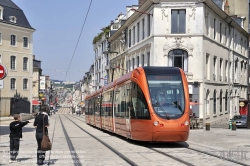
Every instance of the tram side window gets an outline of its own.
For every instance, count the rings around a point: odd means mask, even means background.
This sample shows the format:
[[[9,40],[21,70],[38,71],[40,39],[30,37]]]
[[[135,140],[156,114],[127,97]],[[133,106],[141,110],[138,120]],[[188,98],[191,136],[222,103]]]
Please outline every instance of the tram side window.
[[[124,118],[126,113],[126,99],[125,90],[125,86],[124,86],[120,88],[120,117]]]
[[[115,90],[115,93],[114,104],[115,102],[114,107],[114,112],[116,117],[120,117],[121,108],[120,101],[120,88],[119,88]]]
[[[89,107],[88,111],[89,109],[88,114],[91,115],[92,115],[92,110],[93,104],[92,103],[93,99],[90,99],[89,102]]]
[[[107,92],[103,94],[102,105],[102,111],[101,115],[104,116],[109,116],[110,115],[109,111],[110,111],[109,107],[111,107],[111,104],[109,104],[110,102],[109,103],[110,97],[108,92]]]
[[[135,116],[134,111],[132,108],[133,107],[131,99],[131,83],[130,83],[125,86],[126,100],[126,117],[127,117],[131,116],[129,117],[134,118],[134,114]]]
[[[148,108],[145,97],[141,89],[137,84],[133,82],[132,85],[132,94],[131,92],[132,100],[133,108],[135,112],[135,117],[138,119],[150,119],[150,116]]]
[[[88,114],[89,103],[87,99],[85,102],[85,109],[86,107],[85,111],[85,115],[89,115]]]
[[[100,96],[97,96],[95,99],[95,105],[94,103],[95,109],[95,115],[99,115],[100,113],[100,106],[99,108],[100,102]]]

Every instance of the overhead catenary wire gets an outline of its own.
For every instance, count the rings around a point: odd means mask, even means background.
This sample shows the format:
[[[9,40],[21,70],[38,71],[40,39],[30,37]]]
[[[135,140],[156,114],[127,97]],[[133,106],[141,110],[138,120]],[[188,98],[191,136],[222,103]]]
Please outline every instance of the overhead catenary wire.
[[[80,40],[83,29],[85,25],[86,19],[87,21],[88,14],[90,10],[92,2],[92,0],[90,0],[90,2],[87,13],[85,17],[85,18],[81,31],[77,41],[77,43],[72,56],[68,67],[66,71],[65,79],[66,81],[67,75],[67,74],[71,65],[73,59],[78,45]]]

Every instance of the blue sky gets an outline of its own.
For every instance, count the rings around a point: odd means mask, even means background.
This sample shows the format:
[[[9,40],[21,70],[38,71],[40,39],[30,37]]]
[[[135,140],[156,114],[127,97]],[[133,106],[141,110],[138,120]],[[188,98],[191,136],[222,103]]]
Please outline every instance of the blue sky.
[[[34,41],[33,39],[34,49],[33,54],[35,55],[37,60],[42,60],[43,75],[49,75],[53,79],[65,80],[65,72],[68,68],[76,46],[91,0],[35,0],[12,0],[17,6],[23,10],[31,26],[36,29],[33,35]],[[92,43],[93,38],[102,31],[100,29],[109,25],[111,20],[115,20],[120,12],[125,13],[126,11],[126,6],[137,5],[139,0],[92,0],[91,7],[77,48],[67,75],[66,81],[78,81],[83,78],[84,73],[89,70],[90,66],[94,60],[94,53]]]

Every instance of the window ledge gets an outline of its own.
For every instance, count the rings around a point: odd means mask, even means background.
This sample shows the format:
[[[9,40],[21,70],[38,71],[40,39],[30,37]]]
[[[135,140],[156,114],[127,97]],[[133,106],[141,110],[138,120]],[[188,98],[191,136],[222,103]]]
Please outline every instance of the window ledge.
[[[226,111],[225,114],[228,114],[228,111]]]
[[[217,117],[217,114],[213,114],[213,117]]]
[[[207,114],[206,119],[210,119],[210,116],[208,115]]]

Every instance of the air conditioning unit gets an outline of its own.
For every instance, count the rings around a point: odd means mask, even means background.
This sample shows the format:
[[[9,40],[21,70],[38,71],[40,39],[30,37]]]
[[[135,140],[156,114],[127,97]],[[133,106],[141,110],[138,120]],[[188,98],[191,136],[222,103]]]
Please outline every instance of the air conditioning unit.
[[[225,80],[227,83],[227,76],[225,76]]]
[[[213,75],[213,79],[215,82],[216,78],[216,75],[214,73]]]

